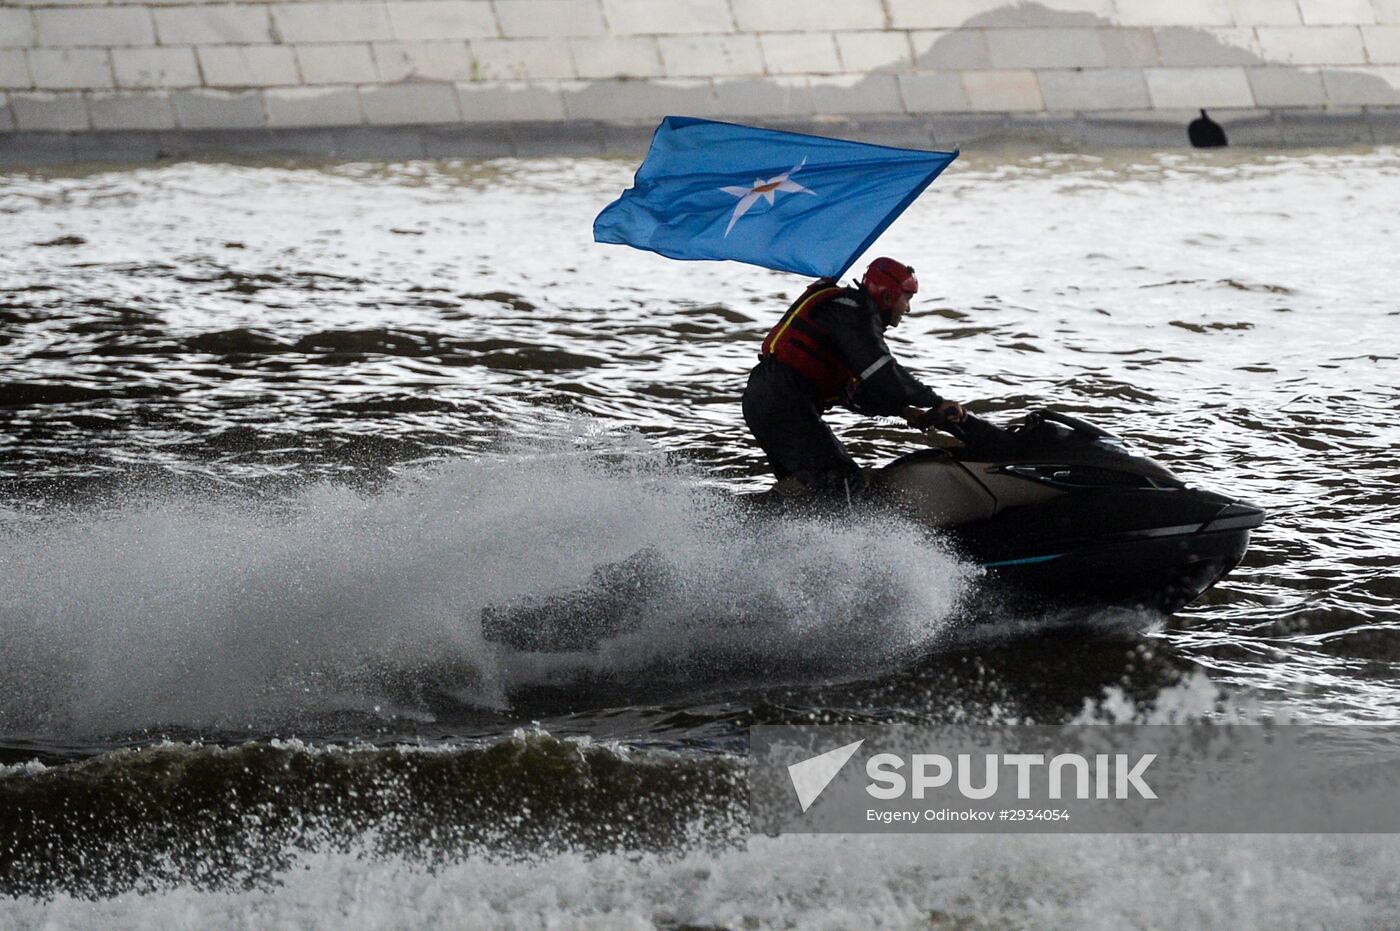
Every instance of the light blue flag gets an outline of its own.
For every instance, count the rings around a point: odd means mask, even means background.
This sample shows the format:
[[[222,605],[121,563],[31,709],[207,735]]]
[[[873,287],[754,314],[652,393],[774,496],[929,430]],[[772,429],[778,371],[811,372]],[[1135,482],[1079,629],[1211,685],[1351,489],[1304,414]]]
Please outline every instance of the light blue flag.
[[[959,154],[896,148],[671,115],[662,121],[631,187],[596,217],[593,232],[597,242],[625,244],[677,259],[733,260],[814,277],[838,278]]]

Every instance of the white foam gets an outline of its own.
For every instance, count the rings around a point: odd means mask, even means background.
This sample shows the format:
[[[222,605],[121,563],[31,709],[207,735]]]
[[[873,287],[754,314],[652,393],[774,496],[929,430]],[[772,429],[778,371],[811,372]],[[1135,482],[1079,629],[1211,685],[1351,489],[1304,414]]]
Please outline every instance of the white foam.
[[[795,521],[760,533],[738,526],[726,501],[627,437],[615,438],[577,428],[573,437],[519,446],[497,456],[415,471],[374,495],[320,484],[275,513],[248,503],[155,500],[12,533],[0,541],[6,584],[0,591],[0,733],[50,734],[107,732],[163,725],[237,726],[329,709],[426,716],[416,689],[425,683],[473,703],[500,704],[508,688],[558,672],[508,664],[480,635],[481,608],[584,583],[595,566],[653,548],[678,582],[646,602],[643,627],[585,661],[592,671],[616,674],[680,659],[698,680],[721,684],[735,654],[771,673],[798,659],[859,673],[934,641],[960,593],[964,572],[934,542],[895,527]],[[888,610],[876,617],[867,610],[877,595]]]
[[[1023,927],[1092,929],[1175,928],[1382,927],[1400,920],[1395,876],[1400,875],[1400,842],[1388,837],[1309,835],[1020,836],[958,835],[889,837],[844,835],[753,838],[746,847],[663,859],[649,854],[554,857],[531,863],[472,860],[428,871],[399,859],[365,859],[353,852],[310,854],[272,888],[237,892],[203,892],[188,888],[95,901],[59,896],[48,902],[20,900],[0,905],[0,918],[15,928],[54,927],[249,929],[279,927],[347,931],[388,928],[645,928],[662,927],[829,928]]]
[[[0,779],[13,776],[28,776],[37,775],[48,771],[49,767],[38,760],[35,759],[11,765],[0,765]]]

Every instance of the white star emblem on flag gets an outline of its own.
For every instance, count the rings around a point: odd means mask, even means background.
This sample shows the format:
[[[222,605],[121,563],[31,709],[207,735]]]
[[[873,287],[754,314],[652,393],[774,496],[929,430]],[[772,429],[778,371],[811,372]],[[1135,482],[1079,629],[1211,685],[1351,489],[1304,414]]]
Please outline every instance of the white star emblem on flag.
[[[804,193],[816,196],[816,192],[790,180],[791,176],[800,170],[806,164],[805,156],[801,163],[787,172],[766,180],[756,178],[752,187],[726,186],[720,190],[739,198],[724,234],[726,238],[738,220],[762,197],[770,205],[774,204],[776,192]]]

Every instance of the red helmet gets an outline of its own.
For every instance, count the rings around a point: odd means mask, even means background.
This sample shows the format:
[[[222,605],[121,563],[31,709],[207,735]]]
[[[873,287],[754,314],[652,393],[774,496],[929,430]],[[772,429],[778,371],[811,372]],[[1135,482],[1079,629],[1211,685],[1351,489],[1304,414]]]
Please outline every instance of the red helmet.
[[[871,262],[862,279],[862,286],[877,302],[886,311],[891,310],[901,293],[914,294],[918,292],[918,281],[914,274],[914,269],[888,257],[880,257]]]

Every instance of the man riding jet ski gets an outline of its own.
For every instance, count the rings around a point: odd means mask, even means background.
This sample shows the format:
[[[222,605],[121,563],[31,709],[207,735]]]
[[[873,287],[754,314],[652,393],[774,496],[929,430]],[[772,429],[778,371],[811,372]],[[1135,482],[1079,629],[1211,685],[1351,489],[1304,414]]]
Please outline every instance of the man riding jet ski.
[[[751,372],[743,399],[743,417],[780,481],[791,475],[817,497],[857,498],[866,488],[860,468],[822,418],[822,413],[838,403],[864,415],[902,416],[912,426],[960,422],[965,414],[960,404],[942,398],[895,361],[884,339],[884,330],[898,326],[919,286],[913,268],[883,256],[870,263],[858,287],[842,287],[830,279],[819,279],[805,290],[763,340],[759,362]]]
[[[982,571],[960,614],[971,625],[1007,619],[1039,626],[1110,618],[1126,611],[1147,621],[1169,615],[1195,599],[1237,565],[1264,513],[1255,506],[1188,485],[1160,464],[1132,452],[1121,439],[1082,420],[1052,411],[1032,411],[1021,425],[1004,429],[980,419],[921,383],[893,359],[882,335],[905,316],[918,285],[912,269],[890,258],[872,261],[859,286],[844,288],[825,278],[808,287],[766,337],[743,398],[744,417],[780,482],[770,491],[739,496],[743,511],[762,521],[796,515],[847,518],[853,508],[920,525],[942,537],[960,557]],[[653,605],[681,582],[660,552],[644,550],[625,560],[597,567],[585,584],[483,611],[485,638],[527,652],[595,650],[601,642],[637,628]],[[959,442],[912,452],[879,469],[864,473],[821,418],[837,402],[866,415],[899,415],[919,430],[942,429]]]

